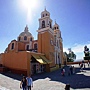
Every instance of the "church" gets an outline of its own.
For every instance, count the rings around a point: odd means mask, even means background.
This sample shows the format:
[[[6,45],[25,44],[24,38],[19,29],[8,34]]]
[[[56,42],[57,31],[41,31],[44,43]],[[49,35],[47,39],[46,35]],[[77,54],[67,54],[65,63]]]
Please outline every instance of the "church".
[[[29,31],[27,24],[23,32],[21,32],[19,36],[18,35],[17,40],[13,40],[9,43],[7,49],[6,47],[5,52],[0,54],[0,65],[4,66],[7,69],[4,71],[9,71],[13,73],[26,75],[30,74],[33,75],[38,73],[49,72],[53,71],[59,68],[60,68],[63,63],[63,41],[61,35],[61,33],[59,25],[55,22],[54,26],[53,24],[52,26],[52,19],[50,18],[50,14],[46,9],[42,12],[41,13],[41,17],[39,19],[39,27],[37,31],[38,32],[37,41],[36,39],[35,41],[33,36]]]

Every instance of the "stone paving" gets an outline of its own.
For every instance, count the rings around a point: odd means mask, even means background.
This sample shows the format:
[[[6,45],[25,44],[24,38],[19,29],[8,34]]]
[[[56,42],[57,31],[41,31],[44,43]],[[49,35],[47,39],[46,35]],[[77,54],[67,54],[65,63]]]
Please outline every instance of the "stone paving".
[[[61,76],[61,69],[59,69],[59,70],[48,73],[39,74],[32,77],[33,79],[33,86],[32,90],[66,90],[64,89],[66,84],[69,83],[71,85],[71,89],[69,90],[90,90],[90,68],[88,66],[83,70],[85,71],[81,72],[80,71],[79,65],[74,65],[75,67],[75,71],[76,73],[72,75],[68,76],[68,73],[67,73],[69,69],[67,65],[65,68],[66,71],[65,76]],[[7,73],[5,74],[0,74],[0,90],[23,90],[21,89],[20,88],[20,81],[22,77],[18,75]]]

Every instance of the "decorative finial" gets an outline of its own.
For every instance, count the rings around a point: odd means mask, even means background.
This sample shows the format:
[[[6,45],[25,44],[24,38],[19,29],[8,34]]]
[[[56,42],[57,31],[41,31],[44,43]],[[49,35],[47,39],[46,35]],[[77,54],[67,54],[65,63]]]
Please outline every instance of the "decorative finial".
[[[55,24],[58,25],[56,21],[56,18],[55,20]]]
[[[55,25],[56,23],[56,18],[55,20]]]
[[[28,32],[28,27],[27,24],[24,31],[27,32]]]
[[[46,10],[46,5],[45,7],[45,12]]]

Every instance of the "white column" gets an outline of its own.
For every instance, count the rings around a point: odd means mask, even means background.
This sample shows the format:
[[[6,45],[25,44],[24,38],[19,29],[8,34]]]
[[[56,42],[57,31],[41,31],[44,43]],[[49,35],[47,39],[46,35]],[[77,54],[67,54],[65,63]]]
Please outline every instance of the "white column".
[[[55,65],[56,63],[56,50],[55,52]]]

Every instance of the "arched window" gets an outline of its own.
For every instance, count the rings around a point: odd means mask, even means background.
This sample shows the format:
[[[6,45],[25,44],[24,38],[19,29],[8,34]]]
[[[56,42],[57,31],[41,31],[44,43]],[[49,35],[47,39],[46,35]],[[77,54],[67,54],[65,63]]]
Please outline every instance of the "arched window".
[[[14,49],[14,43],[12,43],[11,49]]]
[[[60,34],[60,39],[61,37],[61,32]]]
[[[45,21],[42,21],[42,28],[45,28]]]
[[[56,29],[56,28],[57,27],[53,28]]]
[[[32,38],[30,38],[30,41],[32,41]]]
[[[37,50],[37,43],[34,44],[34,49]]]
[[[27,45],[26,50],[29,51],[29,45]]]
[[[57,28],[58,30],[58,27]]]
[[[49,22],[50,28],[52,28],[50,20]]]
[[[47,14],[46,15],[47,17]]]
[[[21,39],[21,37],[19,37],[18,40],[19,42]]]
[[[27,40],[27,36],[24,36],[24,40]]]
[[[44,18],[44,13],[43,16]]]

